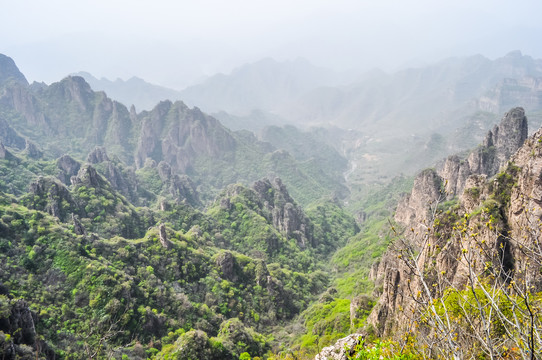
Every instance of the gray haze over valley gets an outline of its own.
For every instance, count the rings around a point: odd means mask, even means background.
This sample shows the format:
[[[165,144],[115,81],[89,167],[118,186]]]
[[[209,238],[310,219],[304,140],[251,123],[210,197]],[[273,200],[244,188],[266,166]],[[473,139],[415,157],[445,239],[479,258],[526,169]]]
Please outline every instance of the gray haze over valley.
[[[493,60],[517,48],[534,57],[542,57],[542,49],[538,46],[542,33],[539,15],[542,11],[542,3],[534,0],[512,2],[483,0],[474,2],[465,0],[442,3],[428,0],[371,2],[350,0],[326,1],[228,1],[210,0],[194,2],[188,1],[157,0],[153,2],[117,0],[113,1],[24,0],[20,1],[3,1],[0,16],[0,52],[12,57],[30,81],[51,83],[73,72],[86,71],[99,78],[105,77],[113,81],[119,77],[126,80],[136,76],[152,83],[180,90],[216,73],[228,73],[246,63],[253,63],[269,56],[279,61],[304,58],[319,67],[362,73],[373,68],[392,71],[411,66],[425,65],[448,57],[481,54]]]

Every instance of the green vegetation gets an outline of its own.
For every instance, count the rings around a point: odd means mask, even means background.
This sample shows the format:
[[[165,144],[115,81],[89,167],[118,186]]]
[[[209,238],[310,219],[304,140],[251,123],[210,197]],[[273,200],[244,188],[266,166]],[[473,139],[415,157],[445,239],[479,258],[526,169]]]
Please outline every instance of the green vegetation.
[[[349,299],[333,300],[331,304],[312,304],[331,282],[327,262],[334,251],[359,232],[359,226],[336,201],[323,200],[309,207],[306,215],[288,196],[270,188],[268,193],[263,195],[241,185],[230,187],[205,213],[186,203],[173,202],[154,168],[144,168],[136,173],[139,185],[154,194],[157,204],[150,207],[136,207],[104,178],[108,166],[84,166],[69,188],[53,177],[57,171],[55,161],[27,159],[15,152],[19,160],[14,167],[5,162],[0,168],[6,179],[20,186],[3,188],[12,194],[0,193],[0,328],[2,345],[16,344],[19,355],[36,345],[31,340],[16,337],[17,330],[6,325],[16,306],[28,308],[36,317],[34,337],[40,338],[43,357],[48,350],[60,358],[195,358],[217,359],[261,356],[278,346],[270,332],[274,326],[286,324],[310,306],[305,315],[307,333],[322,330],[324,337],[320,343],[336,340],[338,334],[347,334],[350,328]],[[306,231],[301,237],[297,232],[289,236],[273,222],[274,210],[267,207],[262,199],[264,195],[273,198],[272,206],[294,208]],[[166,242],[162,242],[158,224],[165,224]]]

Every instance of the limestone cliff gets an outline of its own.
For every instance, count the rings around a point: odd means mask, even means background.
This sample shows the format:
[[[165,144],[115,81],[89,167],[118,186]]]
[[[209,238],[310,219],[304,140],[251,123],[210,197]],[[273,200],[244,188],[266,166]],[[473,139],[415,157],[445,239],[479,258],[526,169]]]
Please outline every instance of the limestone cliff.
[[[289,238],[295,238],[301,247],[311,246],[315,246],[315,240],[313,234],[313,227],[308,218],[303,211],[290,196],[285,186],[282,182],[280,178],[276,178],[272,181],[265,179],[261,180],[254,183],[253,188],[261,199],[264,207],[267,211],[267,217],[279,231]]]
[[[461,159],[456,155],[449,156],[437,172],[445,183],[444,189],[448,198],[461,195],[465,187],[465,183],[469,176],[474,175],[480,175],[484,174],[490,177],[494,175],[498,172],[499,168],[506,164],[511,155],[521,146],[527,137],[528,133],[528,127],[524,109],[519,107],[512,109],[506,113],[500,123],[487,133],[486,137],[482,145],[471,152],[466,159]]]
[[[142,167],[148,158],[158,162],[162,160],[166,161],[175,173],[184,173],[192,167],[196,159],[201,156],[221,157],[235,146],[235,141],[228,131],[215,119],[201,112],[198,108],[190,109],[180,101],[173,103],[169,101],[159,103],[151,112],[144,112],[141,117],[141,129],[135,159],[138,167]]]
[[[518,107],[512,109],[506,113],[500,123],[487,133],[484,143],[472,151],[463,160],[457,155],[450,156],[434,170],[426,169],[417,175],[411,194],[406,195],[398,204],[395,217],[396,221],[409,227],[418,228],[428,216],[428,212],[435,209],[434,205],[447,199],[451,199],[457,196],[461,197],[470,176],[477,175],[494,176],[516,150],[520,148],[527,137],[528,131],[527,119],[523,109]]]
[[[542,289],[536,267],[526,261],[525,252],[538,237],[539,229],[537,224],[542,217],[542,183],[540,179],[542,172],[542,129],[526,140],[527,126],[523,109],[515,108],[507,113],[500,124],[490,131],[483,145],[469,154],[466,160],[460,161],[458,157],[449,157],[438,172],[430,170],[423,171],[416,179],[412,192],[398,205],[395,220],[406,229],[371,271],[371,276],[376,283],[375,294],[379,299],[368,320],[380,335],[393,334],[412,329],[415,323],[416,294],[425,291],[420,277],[416,275],[413,266],[422,270],[425,284],[429,284],[431,296],[438,297],[449,287],[462,287],[474,270],[474,274],[482,274],[491,266],[502,270],[492,281],[508,282],[526,278],[538,289]],[[449,208],[442,208],[444,199],[458,196],[457,204]],[[404,258],[406,249],[413,249],[416,253],[415,261],[408,263]]]

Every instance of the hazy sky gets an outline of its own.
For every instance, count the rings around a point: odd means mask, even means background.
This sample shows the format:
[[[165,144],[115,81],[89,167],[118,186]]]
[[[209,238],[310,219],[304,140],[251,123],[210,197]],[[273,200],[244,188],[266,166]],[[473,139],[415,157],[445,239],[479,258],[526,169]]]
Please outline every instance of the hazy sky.
[[[154,83],[180,88],[203,76],[221,72],[227,73],[237,66],[269,56],[281,60],[304,57],[317,65],[343,70],[355,68],[360,70],[376,67],[393,70],[405,65],[438,60],[450,56],[463,56],[479,53],[494,59],[516,49],[537,58],[542,57],[542,0],[462,0],[446,1],[424,0],[335,0],[331,1],[309,0],[176,0],[0,0],[0,52],[13,58],[29,80],[54,82],[72,72],[87,71],[98,77],[113,79],[137,76]]]

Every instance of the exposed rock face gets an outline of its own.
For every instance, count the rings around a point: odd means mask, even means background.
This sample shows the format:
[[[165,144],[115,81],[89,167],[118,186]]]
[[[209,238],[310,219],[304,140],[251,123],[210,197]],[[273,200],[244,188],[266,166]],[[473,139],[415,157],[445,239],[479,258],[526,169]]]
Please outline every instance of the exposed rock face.
[[[29,190],[33,197],[28,199],[28,207],[45,211],[65,222],[69,213],[78,212],[77,207],[68,189],[56,179],[49,177],[40,177],[31,184]]]
[[[78,172],[77,176],[75,178],[71,177],[72,184],[81,184],[87,186],[98,188],[105,186],[106,182],[97,172],[95,168],[87,164],[82,167]]]
[[[398,204],[395,216],[397,222],[414,227],[418,227],[418,224],[422,224],[427,217],[429,211],[434,207],[441,196],[441,179],[435,171],[431,169],[428,169],[423,171],[416,177],[411,194],[406,195]]]
[[[478,108],[484,111],[499,113],[508,109],[516,104],[522,104],[527,110],[534,109],[539,109],[542,103],[542,96],[539,95],[542,93],[542,77],[524,76],[516,79],[512,78],[505,78],[489,92],[478,100]]]
[[[222,272],[222,277],[227,280],[232,281],[237,281],[237,276],[234,271],[235,259],[232,253],[228,251],[226,251],[219,254],[216,259],[216,263]]]
[[[78,217],[73,214],[72,215],[72,220],[75,234],[80,235],[86,235],[86,230],[80,221]]]
[[[21,150],[25,147],[25,139],[18,135],[18,133],[9,126],[9,125],[4,119],[0,118],[0,141],[6,146],[14,148]]]
[[[14,61],[10,57],[0,54],[0,87],[9,82],[9,81],[13,81],[22,85],[28,86],[28,82],[23,74],[19,70]]]
[[[142,119],[140,136],[136,156],[136,166],[142,167],[148,157],[158,162],[163,160],[170,165],[174,173],[185,173],[193,164],[197,157],[204,156],[222,157],[225,152],[232,150],[235,146],[235,141],[228,131],[215,119],[201,112],[198,108],[190,109],[182,102],[175,102],[165,101],[157,105],[150,113],[146,113]]]
[[[290,196],[285,186],[282,182],[280,178],[275,178],[272,183],[269,179],[260,180],[254,183],[253,187],[263,203],[264,207],[272,217],[268,220],[271,220],[275,228],[289,238],[295,238],[301,247],[310,246],[316,246],[313,234],[313,228],[312,224],[305,214],[300,206],[298,206]]]
[[[167,237],[166,228],[164,224],[163,223],[159,225],[159,232],[160,242],[163,247],[167,249],[169,249],[171,245],[171,244]]]
[[[542,129],[526,140],[527,128],[523,109],[515,108],[508,112],[501,123],[488,134],[483,146],[472,152],[463,163],[456,157],[448,158],[438,177],[433,171],[423,171],[416,180],[411,194],[397,207],[396,220],[407,227],[402,240],[420,251],[417,263],[419,268],[427,269],[424,280],[432,286],[436,297],[441,290],[438,284],[460,287],[466,283],[469,275],[469,269],[465,261],[457,261],[465,254],[472,254],[472,268],[477,275],[484,273],[484,264],[496,264],[504,269],[498,281],[518,280],[526,276],[537,289],[542,289],[542,284],[537,267],[527,263],[525,250],[540,232],[531,225],[538,223],[542,217]],[[396,333],[408,329],[413,320],[413,309],[417,306],[412,295],[424,290],[420,281],[401,258],[399,250],[406,245],[399,243],[386,252],[379,263],[374,265],[370,275],[377,283],[378,302],[367,321],[374,325],[380,335]],[[463,231],[458,230],[443,218],[436,224],[428,214],[431,204],[437,197],[436,187],[427,185],[441,176],[446,178],[444,185],[449,195],[460,195],[459,208],[453,211],[459,219],[466,214],[478,214],[465,217],[467,225]],[[518,151],[509,159],[516,165],[506,167],[507,176],[488,181],[516,150]],[[482,207],[490,209],[491,205],[499,207],[495,210],[500,214],[492,218],[491,227],[487,225],[490,210],[474,212]],[[510,201],[501,194],[511,190]],[[479,251],[482,242],[485,250]]]
[[[97,146],[87,157],[87,162],[91,164],[97,164],[103,162],[110,161],[110,160],[107,154],[105,147]]]
[[[443,166],[438,172],[440,176],[445,184],[445,190],[448,198],[462,194],[467,178],[472,175],[479,175],[484,174],[490,177],[494,175],[498,172],[499,168],[506,164],[511,155],[521,147],[528,135],[528,128],[527,119],[523,108],[517,108],[512,109],[505,114],[499,125],[497,125],[487,134],[483,144],[469,154],[466,160],[460,160],[458,156],[450,156],[445,162]]]
[[[11,300],[7,295],[7,303],[2,304],[8,306],[8,311],[0,315],[0,330],[3,340],[0,344],[0,356],[4,359],[32,359],[36,358],[52,360],[58,357],[45,341],[40,340],[36,331],[36,326],[38,319],[35,313],[31,311],[28,304],[23,300]],[[6,339],[2,334],[10,334],[10,340]],[[6,288],[5,296],[10,292]],[[4,288],[0,283],[0,287]]]
[[[359,343],[359,339],[364,337],[362,334],[352,334],[344,338],[338,340],[334,345],[327,347],[323,348],[321,352],[315,356],[314,360],[348,360],[350,356],[354,355],[354,347]]]
[[[0,142],[0,159],[11,160],[17,160],[17,159],[11,152],[7,150],[2,142]]]
[[[57,166],[59,170],[58,178],[65,184],[69,186],[71,177],[76,176],[80,168],[80,163],[68,155],[64,155],[57,160]]]
[[[196,186],[192,180],[186,175],[181,175],[173,174],[170,165],[163,161],[161,161],[157,167],[160,178],[167,188],[169,193],[179,202],[187,202],[192,205],[196,206],[201,204],[198,193],[196,189]]]
[[[506,113],[499,125],[489,131],[483,144],[468,155],[467,159],[462,160],[456,155],[449,156],[438,171],[430,169],[424,170],[416,177],[411,194],[406,195],[399,203],[396,210],[395,220],[408,227],[412,227],[419,231],[428,224],[423,224],[429,212],[434,210],[437,203],[455,196],[462,196],[470,176],[477,175],[484,175],[488,177],[495,175],[501,166],[505,165],[507,161],[514,152],[521,147],[527,137],[528,129],[527,121],[523,108],[515,108]]]
[[[105,147],[96,147],[87,157],[87,162],[96,166],[96,165],[101,164],[100,169],[102,173],[112,186],[112,188],[118,191],[123,195],[137,205],[139,198],[137,195],[137,178],[132,167],[124,168],[120,162],[111,160],[108,155]]]
[[[35,324],[37,320],[36,314],[32,313],[29,308],[27,303],[22,300],[19,300],[14,304],[10,318],[10,324],[13,331],[15,337],[14,342],[20,344],[34,344],[36,340],[36,335]],[[17,332],[16,329],[21,329],[21,331]]]

